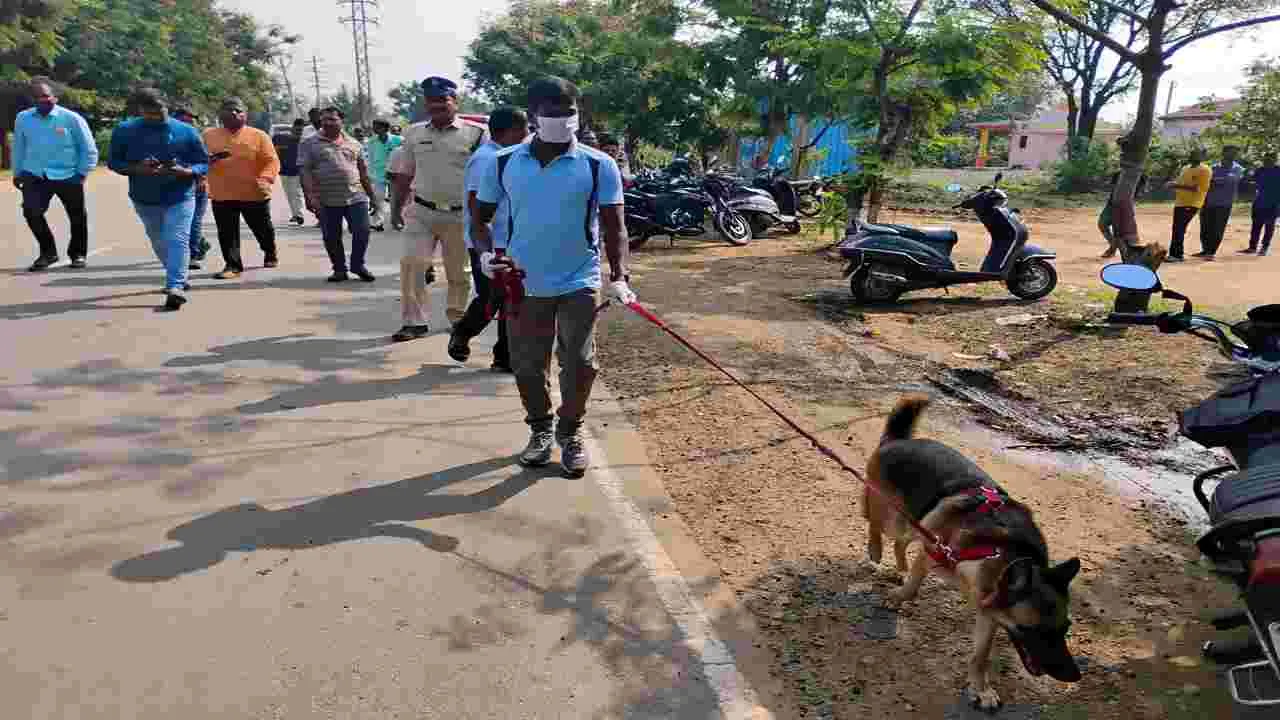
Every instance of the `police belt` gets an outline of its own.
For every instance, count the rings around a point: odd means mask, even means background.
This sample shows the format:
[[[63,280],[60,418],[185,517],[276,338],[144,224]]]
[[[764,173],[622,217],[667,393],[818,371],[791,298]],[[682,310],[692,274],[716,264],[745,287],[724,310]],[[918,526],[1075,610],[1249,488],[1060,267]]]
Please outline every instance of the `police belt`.
[[[460,205],[450,206],[447,209],[442,207],[431,201],[424,200],[421,197],[414,195],[414,202],[431,210],[441,212],[459,212],[463,210],[463,206]]]

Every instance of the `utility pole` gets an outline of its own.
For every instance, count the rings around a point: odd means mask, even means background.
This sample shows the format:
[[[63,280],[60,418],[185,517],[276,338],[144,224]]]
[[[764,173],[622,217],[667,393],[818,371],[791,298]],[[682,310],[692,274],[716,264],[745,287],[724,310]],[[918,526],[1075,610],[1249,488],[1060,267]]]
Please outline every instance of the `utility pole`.
[[[293,111],[294,117],[302,117],[301,113],[297,103],[297,98],[294,92],[289,74],[293,61],[292,55],[282,53],[276,56],[276,59],[283,82],[290,101],[290,106]]]
[[[355,63],[357,94],[356,99],[357,115],[355,125],[367,125],[372,119],[372,97],[371,70],[369,56],[368,25],[380,26],[380,20],[370,12],[376,13],[379,7],[379,0],[337,0],[338,6],[349,6],[349,15],[338,18],[341,23],[351,25]]]
[[[1171,80],[1170,83],[1167,94],[1165,111],[1164,115],[1168,115],[1170,112],[1172,99],[1174,91],[1176,87],[1176,81]]]
[[[318,58],[314,54],[311,60],[311,64],[312,84],[314,92],[315,102],[315,107],[320,107],[321,103],[321,88],[322,88]]]

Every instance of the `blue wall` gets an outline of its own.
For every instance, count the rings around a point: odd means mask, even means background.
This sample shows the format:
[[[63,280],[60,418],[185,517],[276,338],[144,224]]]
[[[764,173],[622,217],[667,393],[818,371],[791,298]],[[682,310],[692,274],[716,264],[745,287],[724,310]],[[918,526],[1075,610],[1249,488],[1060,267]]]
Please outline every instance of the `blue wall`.
[[[828,176],[855,171],[857,167],[856,152],[851,143],[867,131],[852,130],[847,122],[837,122],[828,129],[816,146],[809,151],[810,158],[817,151],[825,151],[825,157],[818,163],[811,162],[801,174]],[[791,138],[796,132],[796,122],[793,116],[789,122],[789,133],[777,139],[769,155],[769,166],[790,166],[792,148]],[[747,138],[740,141],[738,165],[740,171],[745,172],[751,170],[751,163],[761,145],[765,142],[765,138]],[[810,120],[810,138],[827,125],[824,119]]]

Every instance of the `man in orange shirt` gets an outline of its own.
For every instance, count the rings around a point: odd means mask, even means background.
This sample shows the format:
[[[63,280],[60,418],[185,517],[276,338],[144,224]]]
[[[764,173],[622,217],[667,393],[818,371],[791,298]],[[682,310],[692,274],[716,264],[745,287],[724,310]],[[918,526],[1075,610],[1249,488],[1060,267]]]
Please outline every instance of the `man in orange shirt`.
[[[243,215],[264,254],[264,266],[271,269],[278,265],[276,241],[269,206],[274,184],[280,169],[279,159],[270,137],[264,132],[247,125],[245,106],[241,99],[232,97],[224,101],[219,112],[221,127],[207,130],[203,136],[210,155],[208,188],[225,268],[214,277],[220,279],[232,279],[240,276],[244,269],[240,251],[240,219]]]

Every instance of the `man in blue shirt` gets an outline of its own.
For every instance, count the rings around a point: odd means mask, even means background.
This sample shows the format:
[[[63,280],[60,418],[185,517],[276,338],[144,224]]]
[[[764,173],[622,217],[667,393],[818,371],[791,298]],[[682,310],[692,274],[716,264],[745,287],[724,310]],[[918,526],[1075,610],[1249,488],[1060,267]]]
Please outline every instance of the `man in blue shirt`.
[[[97,145],[86,122],[79,114],[59,106],[52,82],[46,78],[34,78],[28,87],[36,106],[18,114],[14,128],[13,183],[23,194],[23,214],[39,246],[39,256],[28,270],[34,272],[43,271],[58,261],[58,251],[54,236],[45,217],[54,196],[58,197],[70,219],[71,231],[68,253],[73,269],[85,267],[88,250],[88,226],[83,183],[98,161]]]
[[[477,193],[476,222],[471,223],[472,238],[481,255],[482,271],[492,278],[496,272],[522,272],[525,298],[507,320],[511,360],[532,438],[518,460],[527,467],[550,463],[553,438],[560,445],[564,472],[571,477],[582,477],[589,464],[581,428],[596,373],[594,338],[597,301],[602,282],[600,228],[604,227],[604,250],[610,265],[609,297],[624,303],[636,301],[628,283],[622,183],[615,160],[576,141],[579,90],[571,82],[550,76],[533,82],[528,89],[529,107],[537,122],[534,141],[501,150],[487,166]],[[495,255],[488,224],[493,221],[499,203],[509,204],[507,252]],[[553,345],[561,368],[559,380],[562,403],[553,419],[549,375]]]
[[[489,114],[488,127],[491,141],[485,143],[472,154],[466,165],[464,181],[466,196],[464,240],[471,259],[472,275],[476,294],[463,317],[453,328],[448,347],[449,356],[459,362],[466,362],[470,356],[469,342],[486,328],[490,321],[487,311],[493,297],[489,279],[484,274],[480,264],[480,251],[476,247],[470,228],[475,210],[477,192],[488,164],[493,163],[498,149],[522,143],[528,135],[528,121],[526,113],[513,107],[499,107]],[[493,349],[492,370],[511,373],[507,333],[505,323],[498,323],[498,339]],[[507,203],[499,202],[491,230],[493,247],[506,248]]]
[[[129,196],[151,242],[154,251],[166,268],[165,310],[179,310],[186,301],[187,277],[190,254],[189,237],[195,206],[195,187],[197,180],[207,174],[209,157],[199,133],[194,127],[169,117],[166,104],[158,91],[148,88],[135,92],[130,103],[139,116],[125,121],[115,128],[111,140],[109,166],[111,170],[129,177]]]
[[[1254,171],[1253,177],[1256,187],[1255,197],[1251,209],[1252,224],[1248,248],[1240,252],[1249,254],[1256,251],[1259,256],[1267,255],[1274,234],[1278,216],[1280,216],[1280,166],[1277,166],[1277,153],[1272,151],[1263,155],[1261,167]],[[1259,249],[1260,235],[1262,244]]]

